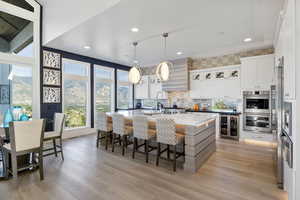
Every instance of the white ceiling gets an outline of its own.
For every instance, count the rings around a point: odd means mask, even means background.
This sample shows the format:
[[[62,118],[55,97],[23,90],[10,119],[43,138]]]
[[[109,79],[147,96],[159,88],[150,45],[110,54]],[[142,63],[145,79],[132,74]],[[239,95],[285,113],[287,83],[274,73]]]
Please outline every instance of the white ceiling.
[[[164,32],[171,32],[168,39],[168,60],[187,57],[199,57],[220,55],[239,51],[272,46],[277,20],[283,0],[166,0],[119,0],[121,1],[113,6],[109,7],[104,11],[99,9],[101,13],[89,19],[47,43],[47,46],[88,56],[102,59],[128,65],[132,64],[133,58],[133,48],[131,43],[136,40],[141,41],[138,46],[138,59],[143,66],[156,64],[163,59],[162,39],[159,35]],[[250,43],[244,43],[243,39],[250,36],[254,41]],[[131,27],[138,27],[140,30],[137,34],[130,31]],[[87,12],[90,6],[82,6],[81,11]],[[86,50],[82,47],[86,45],[92,46],[90,50]],[[182,51],[183,55],[179,56],[175,54],[178,51]],[[59,2],[71,0],[59,0]],[[71,13],[65,13],[66,17]],[[88,1],[84,1],[86,5]]]
[[[87,5],[87,0],[37,0],[43,7],[43,44],[45,44],[68,31],[73,28],[82,23],[88,19],[104,11],[119,2],[121,0],[89,0]]]

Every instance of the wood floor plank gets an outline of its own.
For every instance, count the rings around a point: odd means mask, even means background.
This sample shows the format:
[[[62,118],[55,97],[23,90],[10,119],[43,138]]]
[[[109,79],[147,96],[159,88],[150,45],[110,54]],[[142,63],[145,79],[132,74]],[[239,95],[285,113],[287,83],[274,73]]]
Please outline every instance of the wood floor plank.
[[[217,144],[217,152],[213,154],[201,169],[196,174],[184,172],[180,162],[177,172],[173,173],[171,162],[162,160],[159,167],[155,167],[155,156],[150,154],[150,163],[146,165],[144,155],[137,153],[135,159],[131,159],[131,152],[129,148],[124,158],[121,154],[121,149],[117,147],[115,152],[105,151],[103,147],[97,149],[95,145],[95,135],[91,135],[64,141],[65,162],[58,157],[45,157],[45,180],[40,183],[38,171],[20,174],[17,184],[12,180],[0,182],[0,188],[1,200],[52,200],[56,199],[73,200],[92,200],[96,199],[113,200],[138,200],[142,199],[149,200],[159,199],[188,200],[287,200],[287,194],[281,190],[277,188],[272,157],[274,150],[270,147],[265,147],[228,140],[218,139]]]

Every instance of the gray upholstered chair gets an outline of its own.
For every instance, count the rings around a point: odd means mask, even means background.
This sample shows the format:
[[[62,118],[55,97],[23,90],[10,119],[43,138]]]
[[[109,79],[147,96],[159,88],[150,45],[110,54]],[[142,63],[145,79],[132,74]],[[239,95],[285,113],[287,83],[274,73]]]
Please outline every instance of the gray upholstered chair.
[[[97,149],[99,146],[99,142],[103,139],[105,138],[105,148],[107,151],[108,147],[108,143],[109,137],[111,135],[112,129],[112,125],[108,123],[108,118],[105,112],[101,112],[97,111],[96,118],[95,128],[97,129],[97,138],[96,143]],[[101,136],[101,133],[105,135],[103,136]]]
[[[157,151],[156,165],[158,166],[160,157],[163,152],[168,151],[168,160],[170,151],[169,148],[170,145],[174,147],[173,150],[173,170],[176,171],[176,162],[177,158],[183,155],[184,155],[184,134],[176,133],[176,128],[175,123],[173,119],[165,119],[161,118],[156,120],[157,141],[158,144]],[[179,144],[183,144],[183,152],[177,152],[176,148]],[[161,150],[161,144],[166,144],[167,148],[163,150]]]
[[[135,157],[135,152],[137,152],[140,147],[144,146],[145,148],[144,152],[146,155],[146,161],[148,164],[149,158],[149,152],[153,150],[154,148],[152,147],[151,146],[149,150],[149,140],[154,139],[156,135],[156,131],[154,130],[149,129],[148,124],[148,118],[145,116],[134,116],[133,119],[133,129],[134,145],[132,155],[133,160]],[[138,143],[139,138],[140,140],[144,140],[144,143],[140,145]]]
[[[126,149],[129,144],[128,141],[128,136],[132,135],[133,134],[133,130],[132,127],[126,125],[125,123],[125,119],[123,115],[115,113],[116,114],[112,114],[113,131],[112,142],[112,152],[114,152],[115,142],[116,144],[116,142],[121,144],[122,142],[122,154],[124,157],[125,151],[125,147]],[[120,137],[116,138],[117,134]],[[117,138],[117,142],[116,140]]]
[[[5,172],[5,176],[8,177],[8,173],[12,173],[14,179],[18,179],[18,174],[17,157],[31,153],[38,153],[38,164],[33,162],[30,166],[25,166],[28,168],[38,165],[40,173],[40,179],[42,180],[44,179],[43,164],[43,153],[42,155],[43,147],[43,143],[45,124],[45,120],[41,119],[37,119],[39,120],[35,120],[23,122],[24,121],[18,122],[10,122],[9,126],[10,142],[9,144],[5,144],[2,148],[4,153]],[[8,155],[11,155],[11,169],[8,168],[10,167]]]
[[[52,151],[52,152],[44,154],[43,156],[45,157],[46,156],[55,155],[57,158],[57,154],[60,153],[61,153],[62,160],[64,160],[63,148],[62,143],[62,137],[64,126],[65,118],[65,114],[63,113],[55,113],[54,118],[54,131],[46,132],[45,133],[44,142],[52,140],[53,146],[52,148],[48,148],[43,150],[45,152]],[[59,145],[56,144],[56,140],[59,140]],[[58,148],[60,149],[57,149]]]

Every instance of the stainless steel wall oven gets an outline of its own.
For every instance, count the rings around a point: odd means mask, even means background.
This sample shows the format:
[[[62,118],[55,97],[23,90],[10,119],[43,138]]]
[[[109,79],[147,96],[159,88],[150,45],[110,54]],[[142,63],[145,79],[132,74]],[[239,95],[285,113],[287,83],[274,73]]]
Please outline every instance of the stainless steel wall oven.
[[[244,130],[262,132],[271,132],[272,125],[271,108],[271,98],[270,91],[244,91],[243,94],[243,109],[244,113],[243,126]]]

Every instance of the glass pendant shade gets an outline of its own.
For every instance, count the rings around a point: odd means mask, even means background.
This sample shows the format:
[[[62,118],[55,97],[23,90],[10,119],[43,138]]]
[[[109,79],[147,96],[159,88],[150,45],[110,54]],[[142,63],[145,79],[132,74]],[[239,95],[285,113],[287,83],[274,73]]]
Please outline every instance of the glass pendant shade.
[[[171,62],[167,61],[163,61],[157,66],[156,71],[156,76],[160,79],[158,80],[164,81],[168,81],[170,76],[170,73],[173,68],[173,64]],[[166,40],[168,36],[168,33],[164,33],[162,36],[164,37],[164,52],[165,60],[167,57],[167,45]]]
[[[171,62],[165,61],[161,63],[157,66],[156,71],[156,75],[161,81],[165,81],[169,80],[170,74],[171,69],[173,68],[173,64]]]
[[[129,81],[134,84],[136,84],[140,82],[142,75],[141,77],[141,72],[138,66],[134,66],[130,69],[129,74]]]

